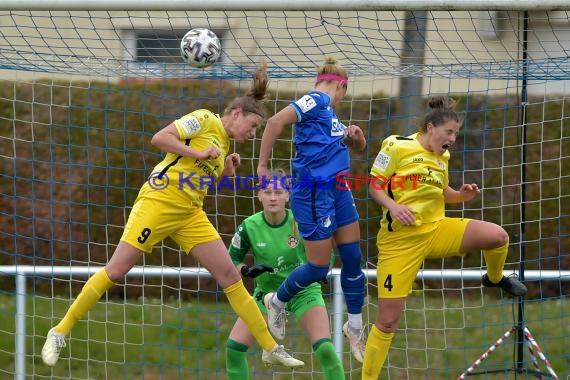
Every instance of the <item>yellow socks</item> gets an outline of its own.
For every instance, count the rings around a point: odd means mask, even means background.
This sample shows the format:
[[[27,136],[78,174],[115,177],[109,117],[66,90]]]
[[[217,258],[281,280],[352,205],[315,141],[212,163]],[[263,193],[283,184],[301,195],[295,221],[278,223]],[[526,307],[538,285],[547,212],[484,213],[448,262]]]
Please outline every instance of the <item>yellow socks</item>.
[[[387,357],[388,353],[394,333],[387,333],[383,332],[373,325],[370,332],[366,345],[362,371],[362,380],[377,380],[379,376],[384,363]]]
[[[239,281],[231,285],[223,290],[227,297],[231,306],[236,313],[245,323],[248,327],[250,331],[262,348],[266,351],[270,351],[275,347],[277,343],[270,334],[265,321],[260,311],[255,302],[244,286],[241,278]]]
[[[487,249],[483,251],[486,265],[487,267],[487,275],[490,281],[494,283],[499,283],[503,276],[503,270],[507,255],[508,251],[508,243],[500,247],[492,249]]]
[[[54,329],[56,332],[65,334],[67,336],[78,320],[84,317],[87,312],[98,302],[101,297],[114,283],[109,278],[104,268],[95,273],[85,284],[80,293],[71,306],[64,317]]]

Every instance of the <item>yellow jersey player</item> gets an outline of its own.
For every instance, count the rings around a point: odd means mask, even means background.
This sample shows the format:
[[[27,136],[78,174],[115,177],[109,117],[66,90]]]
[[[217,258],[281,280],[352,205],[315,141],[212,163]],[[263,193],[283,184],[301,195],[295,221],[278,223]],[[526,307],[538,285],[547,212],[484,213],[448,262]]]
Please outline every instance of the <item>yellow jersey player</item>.
[[[449,186],[448,165],[450,154],[448,150],[454,143],[460,127],[460,119],[453,109],[453,101],[445,97],[435,97],[430,100],[430,110],[422,122],[421,132],[408,136],[390,136],[384,140],[371,170],[370,194],[375,201],[382,206],[383,217],[377,239],[378,257],[377,275],[379,300],[376,318],[366,343],[361,379],[377,379],[384,363],[408,295],[424,259],[462,255],[470,251],[482,249],[488,270],[481,280],[484,286],[500,288],[514,296],[523,296],[528,290],[516,277],[503,277],[503,268],[507,256],[509,237],[503,228],[493,223],[470,219],[445,217],[445,203],[456,203],[470,201],[481,192],[475,183],[462,185],[458,191]]]
[[[278,364],[290,367],[299,367],[305,363],[290,356],[271,336],[261,313],[243,284],[240,276],[233,264],[223,242],[202,208],[202,202],[212,182],[226,176],[232,176],[241,159],[237,153],[229,154],[230,140],[242,141],[253,138],[264,117],[262,105],[268,84],[267,68],[265,62],[254,73],[250,88],[246,95],[233,100],[220,116],[207,110],[194,111],[169,124],[154,135],[150,143],[168,154],[154,169],[148,180],[142,187],[132,209],[120,241],[107,265],[89,278],[61,321],[49,331],[41,355],[45,364],[53,366],[57,363],[61,351],[65,344],[65,338],[74,326],[98,301],[103,294],[126,274],[140,259],[144,253],[151,253],[153,246],[167,237],[171,237],[187,254],[191,254],[199,263],[207,269],[225,293],[232,307],[267,353],[263,360],[268,364]]]

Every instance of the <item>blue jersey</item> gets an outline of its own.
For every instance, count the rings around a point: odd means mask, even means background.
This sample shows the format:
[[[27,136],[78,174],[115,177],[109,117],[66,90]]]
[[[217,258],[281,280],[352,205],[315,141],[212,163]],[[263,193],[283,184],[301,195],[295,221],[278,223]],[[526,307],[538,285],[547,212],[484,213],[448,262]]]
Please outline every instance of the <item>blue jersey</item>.
[[[330,104],[331,100],[328,94],[318,91],[312,91],[290,104],[297,113],[297,121],[294,126],[294,142],[296,154],[292,162],[292,168],[293,176],[300,179],[324,180],[335,176],[341,172],[348,172],[350,167],[350,158],[348,149],[343,142],[346,130],[346,126],[339,121]]]

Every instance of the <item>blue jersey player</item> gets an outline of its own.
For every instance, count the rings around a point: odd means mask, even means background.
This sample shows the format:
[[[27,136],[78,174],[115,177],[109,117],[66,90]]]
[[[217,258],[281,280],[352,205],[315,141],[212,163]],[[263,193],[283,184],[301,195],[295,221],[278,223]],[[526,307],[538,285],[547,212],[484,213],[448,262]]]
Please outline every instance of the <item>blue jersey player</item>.
[[[268,120],[262,139],[257,172],[263,183],[268,173],[268,160],[275,142],[285,126],[294,124],[294,142],[296,154],[292,161],[293,185],[291,189],[291,208],[303,238],[308,262],[294,269],[276,292],[267,294],[264,301],[268,310],[268,323],[270,330],[276,338],[281,339],[285,336],[285,304],[308,285],[325,280],[329,270],[330,254],[334,240],[342,262],[341,283],[348,311],[348,320],[342,328],[350,342],[351,350],[356,360],[362,362],[366,338],[362,322],[362,309],[365,290],[365,277],[361,268],[361,260],[359,218],[351,192],[343,178],[350,169],[349,148],[359,151],[365,150],[366,142],[362,129],[355,125],[345,126],[334,112],[334,108],[346,94],[348,82],[347,72],[332,58],[327,58],[322,66],[318,67],[315,88],[280,111]]]

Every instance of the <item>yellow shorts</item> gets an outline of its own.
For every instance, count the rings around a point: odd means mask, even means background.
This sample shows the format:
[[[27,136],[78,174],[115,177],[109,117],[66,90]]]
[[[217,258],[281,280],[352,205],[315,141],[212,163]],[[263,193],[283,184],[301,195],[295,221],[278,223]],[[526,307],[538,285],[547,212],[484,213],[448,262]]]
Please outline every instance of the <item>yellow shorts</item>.
[[[398,298],[407,297],[411,291],[417,274],[425,259],[434,258],[441,258],[462,255],[460,248],[467,225],[471,219],[457,218],[445,218],[436,222],[424,224],[420,226],[404,227],[393,233],[382,228],[378,235],[377,245],[378,251],[377,281],[379,298]]]
[[[197,207],[177,196],[172,196],[167,191],[161,192],[142,189],[134,204],[125,227],[121,240],[147,253],[152,252],[152,248],[166,238],[170,237],[188,254],[194,246],[220,239],[220,235],[214,227],[201,207]]]

